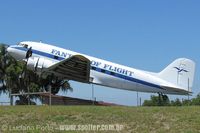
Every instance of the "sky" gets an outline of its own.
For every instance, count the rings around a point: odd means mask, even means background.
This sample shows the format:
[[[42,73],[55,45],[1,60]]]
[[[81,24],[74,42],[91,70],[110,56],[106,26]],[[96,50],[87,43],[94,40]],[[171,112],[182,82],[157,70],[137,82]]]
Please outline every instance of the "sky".
[[[130,0],[122,1],[124,0],[75,0],[71,1],[67,0],[23,0],[17,1],[5,0],[7,1],[0,0],[0,42],[6,43],[11,45],[16,44],[21,41],[41,41],[45,43],[53,44],[60,47],[110,61],[131,67],[154,72],[159,72],[177,58],[184,57],[194,60],[196,63],[196,72],[193,90],[193,98],[200,92],[199,62],[200,63],[199,53],[200,43],[200,1],[194,0],[169,0],[165,1],[155,0],[140,0],[136,1]],[[115,89],[94,85],[94,93],[97,100],[125,105],[134,106],[137,104],[137,93],[133,92]],[[74,89],[73,92],[64,93],[60,92],[60,95],[70,96],[80,98],[91,99],[92,85],[78,83],[72,81],[71,84]],[[138,93],[142,100],[149,99],[152,94],[148,93]],[[6,95],[0,95],[0,101],[4,101],[8,100]],[[170,96],[171,99],[180,98],[187,98],[187,96]]]

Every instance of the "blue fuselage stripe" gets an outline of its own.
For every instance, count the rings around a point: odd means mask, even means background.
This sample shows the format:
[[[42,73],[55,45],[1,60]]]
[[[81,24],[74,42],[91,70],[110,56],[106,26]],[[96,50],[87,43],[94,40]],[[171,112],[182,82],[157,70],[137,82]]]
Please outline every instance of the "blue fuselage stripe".
[[[154,84],[141,80],[131,77],[127,76],[117,73],[113,72],[103,69],[92,66],[91,65],[91,70],[92,70],[102,73],[113,76],[119,78],[129,81],[141,84],[155,88],[162,89],[163,91],[163,88],[158,85]],[[51,54],[36,50],[32,49],[33,54],[35,54],[46,57],[56,60],[60,60],[59,61],[66,59],[65,58],[57,56],[55,59],[55,55]],[[24,51],[27,51],[28,49],[21,47],[13,47],[13,48]]]

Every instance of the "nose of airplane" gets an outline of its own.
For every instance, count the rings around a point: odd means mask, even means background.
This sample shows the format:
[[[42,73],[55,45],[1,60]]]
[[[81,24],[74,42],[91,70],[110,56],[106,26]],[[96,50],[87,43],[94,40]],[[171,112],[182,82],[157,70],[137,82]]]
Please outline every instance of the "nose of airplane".
[[[6,50],[8,52],[8,54],[11,50],[9,46]]]
[[[10,55],[13,51],[12,47],[10,46],[6,49],[6,50]]]
[[[15,58],[17,55],[17,54],[14,48],[12,47],[14,46],[9,46],[6,50],[8,54]]]
[[[26,58],[26,54],[27,52],[20,49],[21,48],[15,45],[12,46],[9,46],[6,51],[8,52],[8,54],[15,58],[17,60],[22,60]]]

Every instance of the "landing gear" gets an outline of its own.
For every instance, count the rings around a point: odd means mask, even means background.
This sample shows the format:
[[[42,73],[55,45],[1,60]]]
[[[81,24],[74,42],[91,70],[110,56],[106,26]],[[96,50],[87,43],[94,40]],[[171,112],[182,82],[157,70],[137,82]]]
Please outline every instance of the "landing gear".
[[[162,104],[162,100],[161,99],[163,95],[162,93],[158,93],[158,105],[161,106]]]
[[[169,103],[169,99],[167,95],[165,95],[162,93],[158,93],[158,105],[160,106],[164,106],[168,104]]]

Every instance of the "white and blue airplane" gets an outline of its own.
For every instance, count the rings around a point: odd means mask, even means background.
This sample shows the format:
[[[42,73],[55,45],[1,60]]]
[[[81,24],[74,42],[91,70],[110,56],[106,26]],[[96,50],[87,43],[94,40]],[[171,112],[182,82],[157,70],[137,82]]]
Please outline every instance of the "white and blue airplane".
[[[100,59],[68,50],[51,45],[40,42],[23,41],[16,45],[9,46],[7,50],[9,54],[18,60],[26,60],[28,69],[35,71],[38,75],[43,76],[53,75],[59,79],[63,79],[72,80],[85,83],[94,84],[115,88],[126,90],[142,92],[146,92],[164,94],[187,95],[192,93],[192,89],[195,71],[195,64],[192,60],[184,58],[180,58],[176,60],[169,65],[165,69],[158,73],[149,72],[128,67]]]

